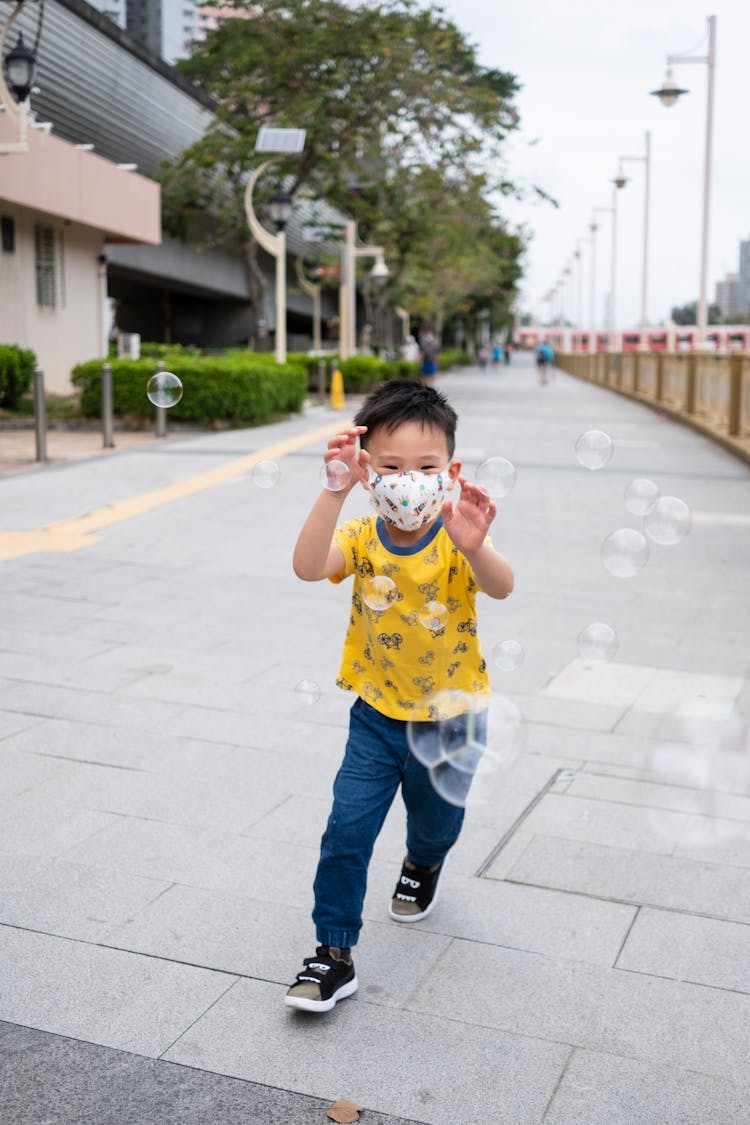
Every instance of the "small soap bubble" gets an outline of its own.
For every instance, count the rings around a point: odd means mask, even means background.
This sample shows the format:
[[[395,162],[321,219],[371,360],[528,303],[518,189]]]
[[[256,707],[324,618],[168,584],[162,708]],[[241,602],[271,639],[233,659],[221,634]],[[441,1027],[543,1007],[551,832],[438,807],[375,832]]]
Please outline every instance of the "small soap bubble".
[[[418,619],[421,625],[432,632],[436,633],[444,629],[447,623],[448,617],[448,612],[446,607],[441,603],[437,601],[429,601],[419,610]]]
[[[163,408],[169,408],[174,406],[182,399],[183,389],[181,381],[175,374],[167,371],[159,371],[148,380],[147,387],[147,396],[153,405]]]
[[[321,694],[320,686],[314,680],[308,679],[303,679],[296,684],[294,690],[299,701],[306,706],[311,706],[315,704],[319,701]]]
[[[511,639],[507,639],[496,644],[493,649],[493,659],[495,666],[504,671],[513,671],[519,668],[524,662],[525,654],[523,647],[518,641]]]
[[[601,546],[601,556],[604,567],[614,576],[626,578],[634,576],[644,567],[649,557],[649,550],[647,541],[641,533],[633,529],[627,528],[621,528],[607,536]]]
[[[363,586],[362,597],[366,605],[373,611],[382,612],[388,609],[398,598],[397,588],[393,580],[385,575],[377,575],[368,579]]]
[[[601,469],[610,461],[614,450],[614,444],[610,436],[601,430],[590,430],[580,434],[575,443],[575,453],[578,464],[592,471]]]
[[[660,490],[654,482],[645,478],[639,478],[632,481],[625,489],[625,506],[628,511],[637,516],[643,516],[652,508],[659,498]]]
[[[500,456],[488,458],[476,468],[475,479],[476,484],[492,498],[501,498],[506,496],[513,490],[516,480],[516,470],[513,464],[505,458]]]
[[[254,484],[258,487],[264,489],[269,489],[274,487],[279,481],[281,477],[281,471],[277,463],[271,460],[262,460],[255,465],[252,471],[252,479]]]
[[[681,499],[671,496],[665,496],[658,499],[654,505],[648,510],[644,516],[643,524],[645,532],[652,541],[660,545],[668,546],[677,544],[685,538],[691,529],[692,519],[690,509]]]
[[[342,461],[335,459],[326,463],[321,467],[320,478],[322,486],[326,489],[333,492],[343,491],[349,485],[351,478],[350,468]]]
[[[603,622],[594,622],[582,629],[577,638],[577,650],[580,657],[588,661],[606,661],[611,659],[615,656],[619,646],[617,634],[613,627]]]

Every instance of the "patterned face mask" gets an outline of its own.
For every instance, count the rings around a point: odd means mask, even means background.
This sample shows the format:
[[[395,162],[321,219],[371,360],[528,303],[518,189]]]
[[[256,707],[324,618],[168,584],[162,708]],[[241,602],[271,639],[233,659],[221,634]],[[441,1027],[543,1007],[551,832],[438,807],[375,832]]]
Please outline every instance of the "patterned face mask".
[[[416,530],[438,515],[446,498],[446,488],[450,480],[447,467],[437,474],[426,474],[419,471],[407,471],[380,476],[368,467],[368,476],[370,487],[370,502],[375,511],[387,521],[405,531]]]

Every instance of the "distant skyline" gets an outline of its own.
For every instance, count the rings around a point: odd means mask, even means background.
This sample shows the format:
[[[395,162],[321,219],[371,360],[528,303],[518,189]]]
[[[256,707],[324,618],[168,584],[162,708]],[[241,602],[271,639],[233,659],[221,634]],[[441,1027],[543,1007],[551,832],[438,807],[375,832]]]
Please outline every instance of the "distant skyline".
[[[526,256],[520,309],[541,316],[548,311],[543,296],[557,283],[580,238],[588,238],[593,207],[609,207],[619,156],[642,156],[646,129],[651,133],[651,210],[647,314],[653,324],[667,319],[672,306],[698,300],[708,66],[696,63],[673,65],[675,79],[691,92],[667,110],[650,92],[663,84],[667,54],[706,55],[708,15],[717,15],[717,34],[708,299],[713,303],[716,283],[738,269],[739,242],[750,237],[750,159],[747,124],[750,5],[744,0],[719,0],[708,7],[699,0],[634,0],[621,5],[608,0],[506,0],[497,6],[489,0],[445,0],[444,9],[477,47],[481,64],[514,72],[523,88],[517,100],[521,118],[521,133],[506,144],[507,171],[513,181],[541,187],[559,202],[558,210],[544,203],[502,201],[499,208],[510,224],[532,232]],[[640,307],[644,164],[635,162],[623,165],[629,182],[618,194],[616,319],[619,329],[638,325]],[[604,326],[610,274],[610,215],[600,214],[596,245],[596,320]],[[581,245],[583,258],[582,320],[588,325],[590,298],[590,242]],[[566,312],[577,320],[580,301],[572,285]]]

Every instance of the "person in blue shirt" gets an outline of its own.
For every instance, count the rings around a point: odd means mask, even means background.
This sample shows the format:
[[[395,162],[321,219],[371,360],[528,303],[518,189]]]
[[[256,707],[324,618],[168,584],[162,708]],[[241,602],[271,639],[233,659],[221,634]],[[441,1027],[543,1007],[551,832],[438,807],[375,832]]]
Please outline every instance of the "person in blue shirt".
[[[545,341],[536,349],[536,360],[538,379],[541,384],[546,384],[548,380],[547,375],[548,369],[554,364],[554,352],[551,346]]]

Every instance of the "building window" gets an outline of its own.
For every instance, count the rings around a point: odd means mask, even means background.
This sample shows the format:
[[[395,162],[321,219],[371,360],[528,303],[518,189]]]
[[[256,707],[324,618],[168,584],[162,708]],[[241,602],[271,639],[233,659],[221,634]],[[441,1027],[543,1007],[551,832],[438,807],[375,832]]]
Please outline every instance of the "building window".
[[[36,225],[35,232],[36,277],[37,297],[37,304],[42,307],[54,308],[56,303],[55,238],[55,232],[53,227],[49,226]]]
[[[58,263],[59,283],[59,304],[61,308],[66,308],[66,282],[65,259],[65,234],[64,230],[60,230],[58,243],[59,251]]]
[[[15,226],[14,219],[9,216],[0,216],[0,234],[2,249],[2,253],[15,253]]]

